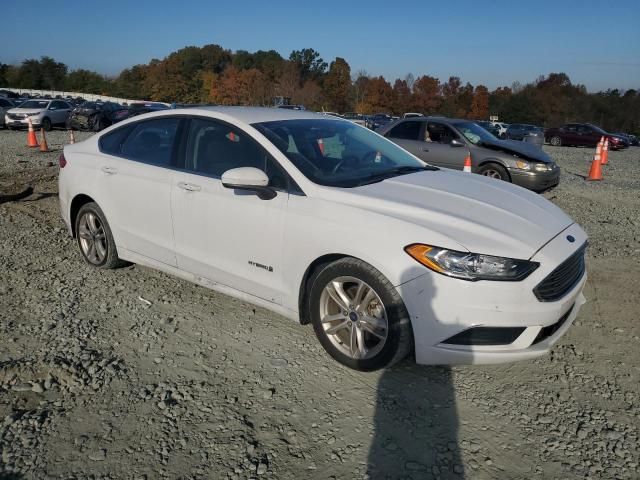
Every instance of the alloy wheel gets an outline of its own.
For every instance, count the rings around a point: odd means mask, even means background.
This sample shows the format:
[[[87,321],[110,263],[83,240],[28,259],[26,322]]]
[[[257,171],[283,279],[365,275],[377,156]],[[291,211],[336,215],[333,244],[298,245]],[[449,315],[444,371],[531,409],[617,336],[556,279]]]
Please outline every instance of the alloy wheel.
[[[482,175],[501,180],[502,176],[500,172],[494,169],[490,168],[485,170],[482,173]]]
[[[355,359],[367,359],[375,356],[381,351],[387,339],[388,333],[388,322],[385,307],[376,291],[366,283],[354,277],[338,277],[329,282],[324,288],[320,297],[320,320],[326,336],[336,348],[349,357]]]
[[[107,256],[108,250],[107,240],[104,228],[100,219],[94,212],[85,212],[82,216],[79,221],[78,233],[80,246],[84,255],[91,264],[98,265],[103,263]]]

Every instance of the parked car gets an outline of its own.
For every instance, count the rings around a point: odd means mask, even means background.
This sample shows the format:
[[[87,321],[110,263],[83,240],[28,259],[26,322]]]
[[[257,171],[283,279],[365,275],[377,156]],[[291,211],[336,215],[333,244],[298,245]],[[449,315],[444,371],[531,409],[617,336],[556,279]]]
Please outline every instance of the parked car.
[[[621,137],[626,140],[630,147],[631,146],[639,146],[640,142],[638,138],[634,135],[626,133],[614,133],[613,135],[620,137]]]
[[[342,118],[342,114],[341,116],[340,114],[335,112],[324,111],[322,112],[318,112],[324,115],[331,116],[335,117]]]
[[[54,125],[65,125],[72,108],[67,102],[62,100],[42,99],[31,99],[8,111],[5,116],[5,123],[11,129],[27,127],[29,117],[34,127],[43,129],[48,132]]]
[[[474,123],[475,123],[483,128],[491,134],[497,138],[499,138],[499,128],[492,123],[488,121],[474,121]]]
[[[543,151],[535,145],[511,140],[500,140],[472,121],[437,117],[422,117],[420,118],[404,119],[379,129],[378,133],[388,138],[424,161],[434,165],[459,170],[463,169],[466,155],[470,154],[472,163],[472,171],[479,174],[506,181],[536,191],[542,191],[558,185],[560,175],[560,170],[552,159]]]
[[[544,129],[540,127],[534,125],[528,124],[524,124],[512,123],[507,127],[505,138],[513,140],[526,141],[528,137],[533,137],[540,138],[540,142],[533,141],[532,143],[544,143]]]
[[[164,103],[156,102],[135,102],[128,105],[126,109],[116,112],[116,117],[117,121],[121,121],[125,119],[137,116],[146,113],[167,110],[171,108]]]
[[[368,118],[366,126],[371,129],[375,130],[379,128],[392,122],[393,118],[390,115],[382,113],[378,113],[369,117]]]
[[[9,110],[15,107],[15,105],[9,98],[1,97],[0,98],[0,125],[4,128],[6,128],[5,120],[5,116],[8,111]]]
[[[586,233],[547,199],[504,182],[430,166],[389,141],[346,120],[305,112],[266,108],[213,107],[188,111],[165,111],[131,119],[74,145],[66,145],[59,161],[59,196],[62,216],[88,265],[98,268],[114,268],[127,261],[152,267],[266,308],[305,324],[311,323],[322,346],[336,360],[353,369],[372,370],[392,365],[413,351],[419,364],[493,363],[529,359],[545,354],[569,328],[584,301]],[[334,147],[320,151],[317,138]],[[469,121],[470,128],[484,131]]]
[[[9,99],[15,99],[19,98],[20,95],[17,93],[9,90],[1,89],[0,90],[0,97],[3,97]]]
[[[423,114],[414,112],[408,112],[403,114],[403,118],[408,118],[419,117],[423,116]]]
[[[76,130],[88,130],[97,132],[127,117],[128,113],[127,109],[116,103],[110,102],[85,102],[73,109],[67,122],[67,127]]]
[[[503,139],[507,138],[506,137],[506,133],[507,129],[510,125],[502,122],[491,122],[492,124],[498,128],[498,138]]]
[[[615,136],[608,133],[599,127],[591,124],[570,123],[557,128],[550,128],[544,131],[545,141],[554,146],[576,146],[595,147],[602,137],[609,140],[609,148],[612,150],[618,150],[626,147],[626,142]]]
[[[305,105],[295,105],[287,104],[285,105],[277,105],[276,108],[291,110],[301,110],[303,111],[307,109],[303,106]]]
[[[366,126],[366,120],[364,115],[354,112],[346,112],[341,116],[345,119],[362,126]]]

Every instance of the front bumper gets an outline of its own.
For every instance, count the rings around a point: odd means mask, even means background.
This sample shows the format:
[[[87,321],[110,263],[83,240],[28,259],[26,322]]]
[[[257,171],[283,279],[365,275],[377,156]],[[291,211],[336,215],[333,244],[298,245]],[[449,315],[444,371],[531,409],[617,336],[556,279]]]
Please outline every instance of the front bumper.
[[[21,118],[19,119],[11,118],[7,115],[5,115],[5,124],[7,127],[20,128],[28,128],[28,118],[31,118],[32,124],[35,127],[39,127],[41,124],[41,116],[36,116]]]
[[[542,191],[557,186],[560,179],[560,168],[557,167],[552,170],[543,172],[531,171],[526,171],[518,169],[509,169],[509,173],[513,184],[535,191]]]
[[[540,302],[532,290],[560,264],[575,252],[586,240],[586,235],[578,225],[574,224],[558,235],[533,256],[530,260],[539,262],[540,266],[529,277],[519,282],[478,281],[470,282],[456,279],[428,271],[422,276],[396,287],[403,299],[411,318],[414,335],[416,361],[420,364],[484,364],[509,362],[530,359],[544,355],[568,330],[585,301],[582,291],[586,281],[586,274],[559,300],[552,302]],[[498,328],[519,327],[525,329],[512,343],[496,345],[463,345],[444,343],[449,339],[474,327],[491,327]],[[567,239],[567,235],[573,236],[576,242],[570,243]]]

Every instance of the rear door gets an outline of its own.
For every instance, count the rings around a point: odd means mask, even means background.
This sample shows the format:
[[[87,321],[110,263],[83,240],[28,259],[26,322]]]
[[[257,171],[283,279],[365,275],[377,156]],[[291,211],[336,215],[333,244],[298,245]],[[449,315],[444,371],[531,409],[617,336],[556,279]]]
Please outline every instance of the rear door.
[[[424,129],[426,125],[425,121],[410,119],[398,122],[394,127],[389,130],[385,136],[406,150],[425,161],[428,161],[428,149],[424,144]]]
[[[175,152],[175,141],[180,123],[180,117],[164,117],[132,123],[116,130],[100,138],[101,154],[98,167],[103,178],[101,182],[100,203],[112,228],[118,248],[122,248],[164,264],[172,266],[176,265],[170,203],[171,184],[174,170]]]

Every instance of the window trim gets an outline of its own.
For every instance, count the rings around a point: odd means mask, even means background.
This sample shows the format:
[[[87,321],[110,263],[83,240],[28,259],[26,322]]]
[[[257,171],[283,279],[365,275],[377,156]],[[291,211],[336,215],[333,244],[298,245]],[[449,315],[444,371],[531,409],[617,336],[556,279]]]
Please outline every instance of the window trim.
[[[184,127],[185,119],[185,115],[170,115],[160,117],[134,121],[121,126],[109,132],[105,135],[101,135],[98,141],[98,149],[101,154],[154,167],[173,170],[177,170],[177,147],[179,143],[178,139],[182,137],[182,130]],[[160,165],[144,161],[139,159],[135,159],[122,155],[118,155],[104,151],[102,145],[103,138],[109,135],[114,134],[119,131],[127,128],[131,128],[131,130],[123,139],[119,147],[121,147],[138,125],[158,120],[165,120],[168,119],[177,119],[178,123],[171,151],[170,161],[168,165]]]
[[[306,196],[304,192],[287,171],[273,155],[264,148],[253,136],[237,125],[218,118],[201,115],[181,115],[184,119],[184,125],[181,134],[180,142],[175,143],[178,147],[174,169],[181,172],[213,179],[221,180],[221,176],[193,171],[186,168],[186,155],[188,136],[191,120],[196,119],[215,122],[235,130],[246,137],[273,163],[275,168],[279,170],[285,176],[287,183],[286,189],[271,187],[276,191],[293,195]]]

